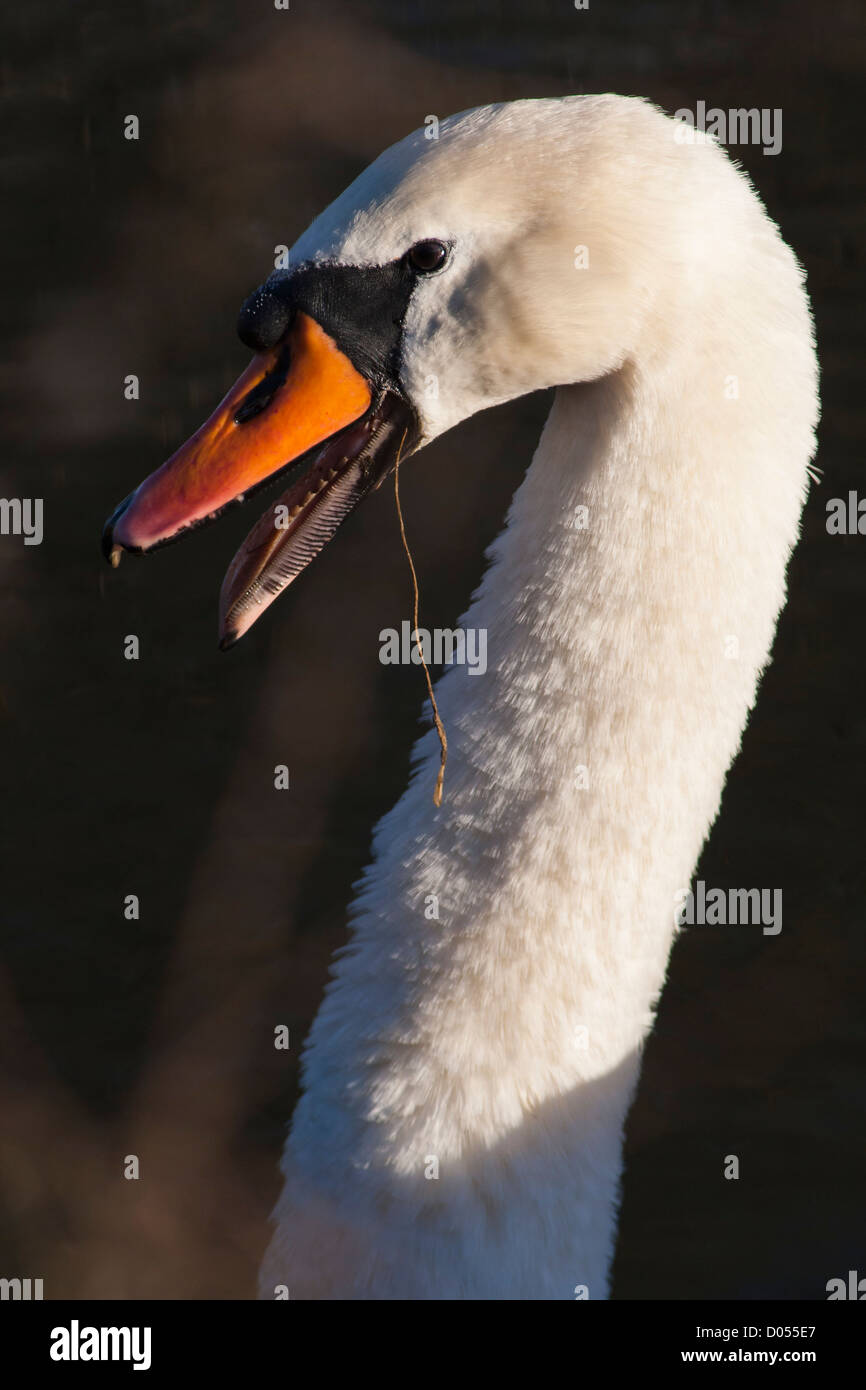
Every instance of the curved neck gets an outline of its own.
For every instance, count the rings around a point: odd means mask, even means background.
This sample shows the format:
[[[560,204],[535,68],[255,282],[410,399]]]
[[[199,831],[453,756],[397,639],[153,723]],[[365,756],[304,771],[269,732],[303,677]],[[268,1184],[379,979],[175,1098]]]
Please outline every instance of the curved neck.
[[[593,384],[562,389],[463,627],[487,628],[488,671],[480,677],[454,667],[436,691],[451,748],[443,806],[431,806],[439,748],[432,732],[420,740],[413,783],[374,835],[374,859],[355,902],[353,937],[311,1033],[305,1084],[284,1160],[288,1181],[264,1278],[309,1286],[311,1263],[325,1296],[569,1298],[576,1283],[604,1297],[613,1240],[622,1128],[674,932],[674,908],[716,812],[725,772],[736,751],[784,595],[784,569],[796,532],[808,453],[784,465],[785,441],[756,428],[754,416],[726,399],[720,373],[684,394],[677,364],[649,378],[632,366]],[[507,1229],[536,1260],[497,1259]]]

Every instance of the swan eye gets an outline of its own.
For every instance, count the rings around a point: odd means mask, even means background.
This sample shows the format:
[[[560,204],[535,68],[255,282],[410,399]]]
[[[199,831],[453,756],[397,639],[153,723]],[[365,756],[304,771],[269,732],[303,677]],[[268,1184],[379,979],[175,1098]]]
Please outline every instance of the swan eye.
[[[417,272],[428,274],[442,267],[447,257],[448,248],[443,242],[433,239],[421,241],[409,249],[408,256],[410,263]]]

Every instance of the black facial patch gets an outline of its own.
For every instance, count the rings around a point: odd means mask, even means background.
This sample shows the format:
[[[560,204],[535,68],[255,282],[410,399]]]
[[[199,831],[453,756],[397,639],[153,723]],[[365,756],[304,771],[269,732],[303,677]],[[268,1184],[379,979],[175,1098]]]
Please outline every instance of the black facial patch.
[[[357,369],[374,387],[398,389],[399,359],[402,328],[417,273],[405,255],[381,266],[353,266],[328,262],[303,264],[290,270],[277,271],[247,299],[240,313],[239,332],[244,342],[258,348],[275,346],[297,309],[307,313],[329,335]]]

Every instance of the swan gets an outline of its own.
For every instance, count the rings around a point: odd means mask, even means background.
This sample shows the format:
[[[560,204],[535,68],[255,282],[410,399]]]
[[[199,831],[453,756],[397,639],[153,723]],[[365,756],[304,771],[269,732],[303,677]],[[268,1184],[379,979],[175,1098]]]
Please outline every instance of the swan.
[[[603,95],[520,101],[467,111],[411,135],[382,154],[300,237],[288,259],[243,305],[238,332],[255,353],[248,369],[200,431],[118,507],[105,527],[105,555],[150,550],[212,518],[302,457],[306,466],[253,529],[227,572],[219,604],[222,645],[234,643],[319,551],[349,512],[407,456],[475,412],[541,388],[556,387],[549,419],[461,626],[487,632],[488,669],[482,679],[454,665],[435,688],[450,748],[444,801],[431,803],[440,750],[432,727],[418,739],[409,788],[374,831],[372,859],[353,900],[351,942],[339,955],[304,1053],[304,1085],[282,1158],[284,1183],[260,1280],[262,1297],[374,1299],[604,1299],[615,1237],[624,1125],[677,927],[675,908],[690,880],[769,656],[808,483],[818,405],[813,327],[801,269],[747,179],[713,140],[683,142],[680,124],[643,99]]]

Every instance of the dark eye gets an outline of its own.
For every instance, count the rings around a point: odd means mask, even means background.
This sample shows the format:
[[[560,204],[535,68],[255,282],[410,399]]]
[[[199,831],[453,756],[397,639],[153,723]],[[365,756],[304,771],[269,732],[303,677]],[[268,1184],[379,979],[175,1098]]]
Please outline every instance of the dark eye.
[[[430,273],[440,268],[444,263],[448,254],[448,248],[442,241],[431,239],[419,242],[409,249],[408,256],[411,265],[420,273]]]

